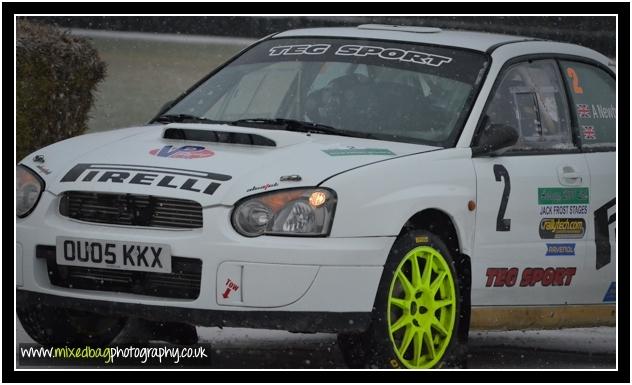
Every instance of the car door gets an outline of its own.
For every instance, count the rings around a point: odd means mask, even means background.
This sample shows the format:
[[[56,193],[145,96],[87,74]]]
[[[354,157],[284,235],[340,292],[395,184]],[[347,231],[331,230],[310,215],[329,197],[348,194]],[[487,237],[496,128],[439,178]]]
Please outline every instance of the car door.
[[[590,198],[590,177],[586,159],[577,146],[577,139],[573,134],[566,92],[558,65],[554,59],[526,60],[506,66],[500,75],[490,96],[479,128],[484,131],[500,124],[512,127],[519,134],[518,142],[501,155],[473,157],[477,181],[477,201],[472,278],[472,305],[536,305],[584,303],[582,293],[586,285],[583,275],[586,252],[585,237]]]
[[[615,289],[616,263],[615,258],[616,192],[615,176],[616,166],[615,162],[616,152],[616,106],[614,74],[604,67],[589,63],[570,60],[561,60],[560,63],[570,96],[572,117],[578,130],[581,147],[589,167],[591,183],[590,190],[591,194],[590,211],[586,238],[587,244],[587,259],[586,268],[592,278],[586,282],[587,286],[585,294],[587,300],[596,303],[615,301]]]

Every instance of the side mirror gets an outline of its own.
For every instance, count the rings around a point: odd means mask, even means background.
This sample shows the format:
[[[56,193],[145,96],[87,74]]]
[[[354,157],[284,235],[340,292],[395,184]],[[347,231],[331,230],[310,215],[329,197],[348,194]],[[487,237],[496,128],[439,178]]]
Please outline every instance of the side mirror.
[[[498,155],[502,149],[506,149],[516,144],[519,138],[517,130],[510,126],[502,124],[492,124],[485,129],[481,134],[477,146],[472,147],[472,156],[474,157],[488,155]]]

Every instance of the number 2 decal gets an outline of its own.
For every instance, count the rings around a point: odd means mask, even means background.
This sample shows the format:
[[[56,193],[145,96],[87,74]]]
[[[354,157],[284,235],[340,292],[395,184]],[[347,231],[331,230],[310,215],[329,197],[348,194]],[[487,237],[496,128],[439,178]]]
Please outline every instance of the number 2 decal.
[[[507,170],[504,166],[496,163],[493,167],[496,182],[501,182],[501,176],[504,180],[504,187],[503,191],[500,205],[499,210],[497,216],[496,227],[496,231],[510,231],[511,225],[511,219],[507,218],[504,218],[509,197],[511,188],[510,183],[510,179],[509,174]]]
[[[579,78],[575,70],[574,69],[569,67],[568,69],[567,67],[567,72],[568,76],[572,79],[572,84],[573,92],[576,94],[583,94],[583,89],[579,84]]]

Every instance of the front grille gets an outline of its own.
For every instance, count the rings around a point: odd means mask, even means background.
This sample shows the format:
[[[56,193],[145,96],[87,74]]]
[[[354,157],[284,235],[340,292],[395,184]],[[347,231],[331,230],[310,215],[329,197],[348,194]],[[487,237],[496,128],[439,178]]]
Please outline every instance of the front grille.
[[[194,201],[180,199],[159,197],[148,195],[123,194],[70,191],[63,193],[60,202],[60,214],[67,217],[88,222],[122,225],[170,228],[201,228],[203,224],[201,205]]]
[[[36,249],[36,257],[46,259],[49,279],[52,285],[62,287],[69,288],[115,292],[130,293],[158,297],[184,299],[195,299],[199,296],[201,279],[202,261],[198,259],[176,257],[172,257],[172,273],[158,273],[121,270],[58,265],[55,256],[55,246],[46,246],[38,245]]]

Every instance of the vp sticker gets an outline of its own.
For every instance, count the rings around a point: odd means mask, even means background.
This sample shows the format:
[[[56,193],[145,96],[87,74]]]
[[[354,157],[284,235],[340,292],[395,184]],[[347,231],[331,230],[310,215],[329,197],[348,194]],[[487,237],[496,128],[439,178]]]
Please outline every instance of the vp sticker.
[[[168,145],[161,148],[149,150],[149,154],[154,156],[171,158],[186,159],[205,158],[213,156],[215,153],[202,146],[196,146],[188,145],[175,148],[170,145]]]

